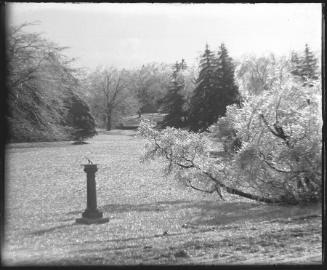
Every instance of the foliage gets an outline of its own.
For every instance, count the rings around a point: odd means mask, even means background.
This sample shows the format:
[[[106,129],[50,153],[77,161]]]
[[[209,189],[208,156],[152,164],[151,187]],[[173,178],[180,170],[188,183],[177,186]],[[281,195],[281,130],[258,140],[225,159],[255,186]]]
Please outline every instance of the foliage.
[[[215,110],[215,112],[219,117],[225,115],[227,105],[236,104],[239,102],[239,96],[238,87],[235,82],[234,75],[235,71],[235,67],[232,58],[228,54],[228,52],[224,44],[222,43],[219,48],[217,60],[217,66],[215,71],[216,77],[216,86],[218,90],[215,94],[214,98],[215,98],[216,103],[212,105]]]
[[[273,82],[272,77],[268,76],[272,73],[274,67],[273,65],[274,61],[272,56],[268,57],[260,57],[258,58],[254,56],[249,56],[242,60],[241,64],[237,67],[236,72],[236,76],[238,84],[241,90],[245,90],[245,89],[249,91],[249,93],[258,94],[270,88]]]
[[[90,113],[90,111],[89,107],[81,98],[76,95],[74,96],[73,96],[68,114],[69,123],[73,128],[72,134],[75,141],[81,141],[85,140],[85,139],[93,136],[96,135],[95,125],[95,121],[93,117]]]
[[[204,131],[220,117],[224,115],[226,111],[226,106],[239,102],[239,97],[238,88],[234,81],[234,65],[231,58],[229,56],[226,48],[224,44],[221,44],[216,58],[207,45],[205,51],[200,60],[200,70],[199,74],[191,101],[190,108],[189,123],[191,131]]]
[[[296,76],[298,76],[304,81],[310,80],[314,80],[318,79],[318,64],[317,66],[318,61],[317,59],[306,43],[305,46],[304,52],[302,56],[297,56],[299,55],[295,52],[292,53],[291,61],[292,65],[292,74]]]
[[[198,77],[196,81],[196,85],[191,98],[190,103],[190,109],[189,113],[188,122],[191,130],[195,131],[206,128],[212,123],[210,117],[210,109],[211,109],[208,105],[212,96],[215,91],[215,78],[214,74],[215,64],[215,60],[213,52],[210,50],[208,45],[206,45],[206,48],[200,60],[200,69]]]
[[[73,60],[68,58],[61,52],[66,48],[57,46],[57,45],[42,38],[40,34],[25,32],[25,28],[31,24],[21,24],[23,25],[11,27],[8,33],[8,44],[7,48],[8,66],[8,79],[7,84],[9,92],[8,99],[8,118],[10,140],[15,141],[26,141],[57,140],[70,139],[73,128],[67,125],[67,119],[70,101],[79,87],[79,83],[75,76],[75,70],[71,68],[69,64]]]
[[[291,76],[280,88],[276,87],[258,96],[250,95],[244,101],[241,109],[234,106],[229,107],[227,115],[222,121],[227,121],[236,132],[234,136],[242,142],[242,148],[232,155],[235,163],[233,168],[238,171],[240,181],[249,183],[257,189],[276,195],[281,195],[285,201],[293,202],[319,199],[321,190],[321,125],[322,127],[320,104],[320,85],[316,82],[312,82],[313,87],[302,86],[300,82],[295,81]]]
[[[171,77],[171,80],[168,91],[161,103],[161,107],[162,107],[161,111],[168,114],[164,118],[160,125],[162,127],[172,126],[173,127],[182,127],[185,121],[184,119],[185,115],[184,106],[184,97],[182,93],[183,89],[184,89],[185,85],[184,79],[180,71],[186,69],[186,65],[183,59],[180,63],[178,62],[174,65],[173,70]]]
[[[137,99],[140,106],[140,113],[154,113],[159,111],[160,105],[160,100],[166,95],[170,79],[169,75],[169,71],[170,67],[166,64],[154,63],[150,63],[144,65],[140,68],[131,72],[130,85],[134,92],[136,92]]]
[[[172,128],[168,128],[160,132],[154,129],[150,123],[142,122],[139,131],[141,135],[148,139],[144,160],[160,157],[167,161],[166,172],[172,172],[187,185],[195,189],[211,193],[217,191],[221,196],[221,189],[231,193],[251,199],[268,203],[275,202],[294,203],[319,200],[321,193],[321,128],[322,124],[320,98],[321,100],[320,85],[316,82],[311,82],[311,87],[304,85],[285,72],[283,79],[259,95],[249,94],[243,97],[242,107],[233,104],[227,108],[226,116],[219,119],[217,123],[210,128],[214,136],[226,144],[238,138],[240,143],[235,147],[231,148],[225,147],[228,155],[216,158],[211,158],[209,153],[214,143],[203,135]]]
[[[263,56],[259,57],[253,56],[246,56],[237,67],[235,72],[237,84],[238,84],[241,95],[246,95],[251,94],[258,95],[263,92],[278,86],[278,85],[283,83],[285,75],[292,69],[290,61],[284,57],[276,57],[273,53],[268,56]]]

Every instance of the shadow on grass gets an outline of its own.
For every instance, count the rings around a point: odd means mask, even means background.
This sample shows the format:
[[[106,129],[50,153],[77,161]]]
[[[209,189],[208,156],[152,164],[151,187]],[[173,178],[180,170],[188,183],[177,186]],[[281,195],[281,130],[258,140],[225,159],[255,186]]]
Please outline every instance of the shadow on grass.
[[[142,236],[123,238],[116,238],[108,240],[102,241],[104,240],[91,240],[83,241],[83,244],[103,244],[113,242],[125,242],[141,240],[150,240],[156,238],[166,238],[183,235],[188,235],[195,232],[192,232],[187,231],[185,232],[172,233],[164,234],[157,234],[146,236]],[[105,251],[120,249],[123,249],[125,246],[122,248],[105,248],[98,250]],[[80,245],[80,243],[73,243],[70,245]],[[93,251],[96,251],[94,250],[96,249],[92,248]]]
[[[319,204],[306,206],[286,206],[266,204],[262,203],[250,202],[199,202],[197,207],[201,208],[199,215],[192,220],[192,224],[197,225],[223,225],[233,223],[243,223],[249,221],[273,221],[277,219],[279,220],[291,218],[292,219],[299,216],[303,216],[315,214],[321,214],[321,207]]]
[[[53,141],[49,142],[28,142],[14,143],[10,143],[6,145],[7,149],[23,149],[42,148],[48,148],[63,147],[67,147],[71,146],[72,148],[72,141]]]
[[[149,212],[177,211],[186,209],[193,210],[188,223],[189,225],[207,225],[211,226],[218,225],[224,225],[234,223],[242,223],[253,220],[260,221],[273,221],[277,219],[285,219],[309,215],[321,215],[321,205],[301,206],[290,206],[272,205],[254,202],[235,201],[231,202],[225,201],[206,201],[208,200],[198,201],[177,200],[173,201],[161,201],[153,203],[137,204],[109,204],[98,208],[103,212],[109,214],[114,214],[128,212]],[[81,213],[81,210],[80,210],[67,213],[68,215]]]
[[[125,136],[134,136],[138,133],[137,132],[136,128],[132,129],[114,129],[109,131],[103,130],[99,131],[98,134],[101,135],[108,135]]]
[[[153,203],[137,204],[109,204],[101,207],[101,210],[105,212],[112,213],[133,212],[133,211],[140,212],[149,212],[147,211],[154,212],[164,211],[168,210],[168,206],[170,205],[175,207],[176,208],[184,207],[184,204],[187,208],[187,204],[188,206],[190,202],[185,200],[177,200],[175,201],[161,201]]]
[[[35,236],[42,236],[43,234],[50,233],[58,229],[69,227],[73,226],[75,224],[73,223],[71,224],[61,225],[48,228],[34,231],[28,234]]]
[[[178,200],[174,201],[161,201],[153,203],[139,204],[109,204],[99,207],[99,210],[106,213],[111,213],[136,212],[152,212],[164,211],[168,210],[167,206],[170,205],[181,205],[177,208],[183,207],[183,204],[187,205],[191,202],[190,201],[184,200]],[[75,210],[77,211],[72,211],[67,213],[67,215],[74,215],[79,214],[85,210]]]

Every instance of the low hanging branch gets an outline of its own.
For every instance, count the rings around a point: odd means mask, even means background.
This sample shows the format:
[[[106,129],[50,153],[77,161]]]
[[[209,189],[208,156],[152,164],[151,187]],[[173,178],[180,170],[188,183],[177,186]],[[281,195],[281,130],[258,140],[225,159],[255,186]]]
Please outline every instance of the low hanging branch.
[[[283,128],[276,123],[273,125],[274,129],[272,129],[263,115],[264,114],[260,114],[260,116],[264,123],[268,128],[271,133],[275,136],[281,139],[285,142],[288,147],[290,147],[289,136],[285,134]]]
[[[195,164],[194,157],[192,161],[184,156],[174,156],[172,148],[171,147],[169,153],[166,148],[161,146],[157,138],[154,134],[152,137],[154,144],[154,149],[151,150],[152,154],[157,154],[165,157],[169,163],[168,167],[168,171],[172,171],[174,165],[183,170],[192,168],[199,171],[208,178],[215,184],[213,189],[209,190],[204,190],[195,186],[191,182],[191,180],[187,179],[188,186],[195,190],[207,193],[212,193],[216,191],[219,196],[223,199],[220,188],[223,188],[226,192],[231,194],[240,196],[249,199],[261,202],[270,203],[281,203],[282,200],[275,198],[268,198],[248,193],[233,187],[227,186],[216,177],[209,172],[202,169],[199,165]],[[183,160],[185,162],[179,162]]]

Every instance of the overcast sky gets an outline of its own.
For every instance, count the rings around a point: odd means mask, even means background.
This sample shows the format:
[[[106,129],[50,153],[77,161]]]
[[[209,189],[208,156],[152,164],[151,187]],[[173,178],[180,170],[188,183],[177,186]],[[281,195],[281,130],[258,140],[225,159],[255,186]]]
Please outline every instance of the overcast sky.
[[[40,21],[40,25],[28,27],[30,31],[44,33],[44,37],[62,46],[69,46],[70,50],[65,51],[67,55],[78,58],[78,64],[85,67],[94,68],[99,65],[114,66],[125,68],[136,67],[151,61],[171,63],[183,58],[191,64],[195,62],[207,42],[212,49],[216,50],[221,42],[225,43],[232,57],[239,57],[245,54],[254,54],[259,55],[270,52],[278,54],[287,54],[292,50],[303,51],[305,42],[315,51],[319,51],[321,47],[321,4],[140,4],[123,4],[97,3],[83,4],[57,3],[10,3],[8,7],[8,24],[18,25],[24,22]]]

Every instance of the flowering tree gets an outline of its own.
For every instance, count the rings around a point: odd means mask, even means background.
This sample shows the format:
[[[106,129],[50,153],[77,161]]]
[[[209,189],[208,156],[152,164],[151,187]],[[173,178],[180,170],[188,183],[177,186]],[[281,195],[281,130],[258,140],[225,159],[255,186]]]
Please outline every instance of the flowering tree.
[[[322,125],[321,112],[321,92],[319,82],[312,82],[309,88],[298,81],[283,69],[283,76],[276,79],[270,88],[258,95],[249,93],[243,96],[243,103],[241,107],[233,105],[227,107],[226,116],[219,119],[217,123],[211,126],[211,138],[207,135],[194,133],[179,129],[169,128],[162,131],[157,131],[150,122],[142,122],[138,131],[142,136],[148,139],[143,160],[147,160],[159,157],[167,161],[165,169],[168,173],[172,172],[188,186],[198,190],[211,193],[216,191],[222,198],[222,191],[259,201],[270,203],[278,202],[293,203],[318,200],[321,195],[321,129]],[[211,157],[210,152],[218,141],[224,144],[225,154],[218,157]]]

